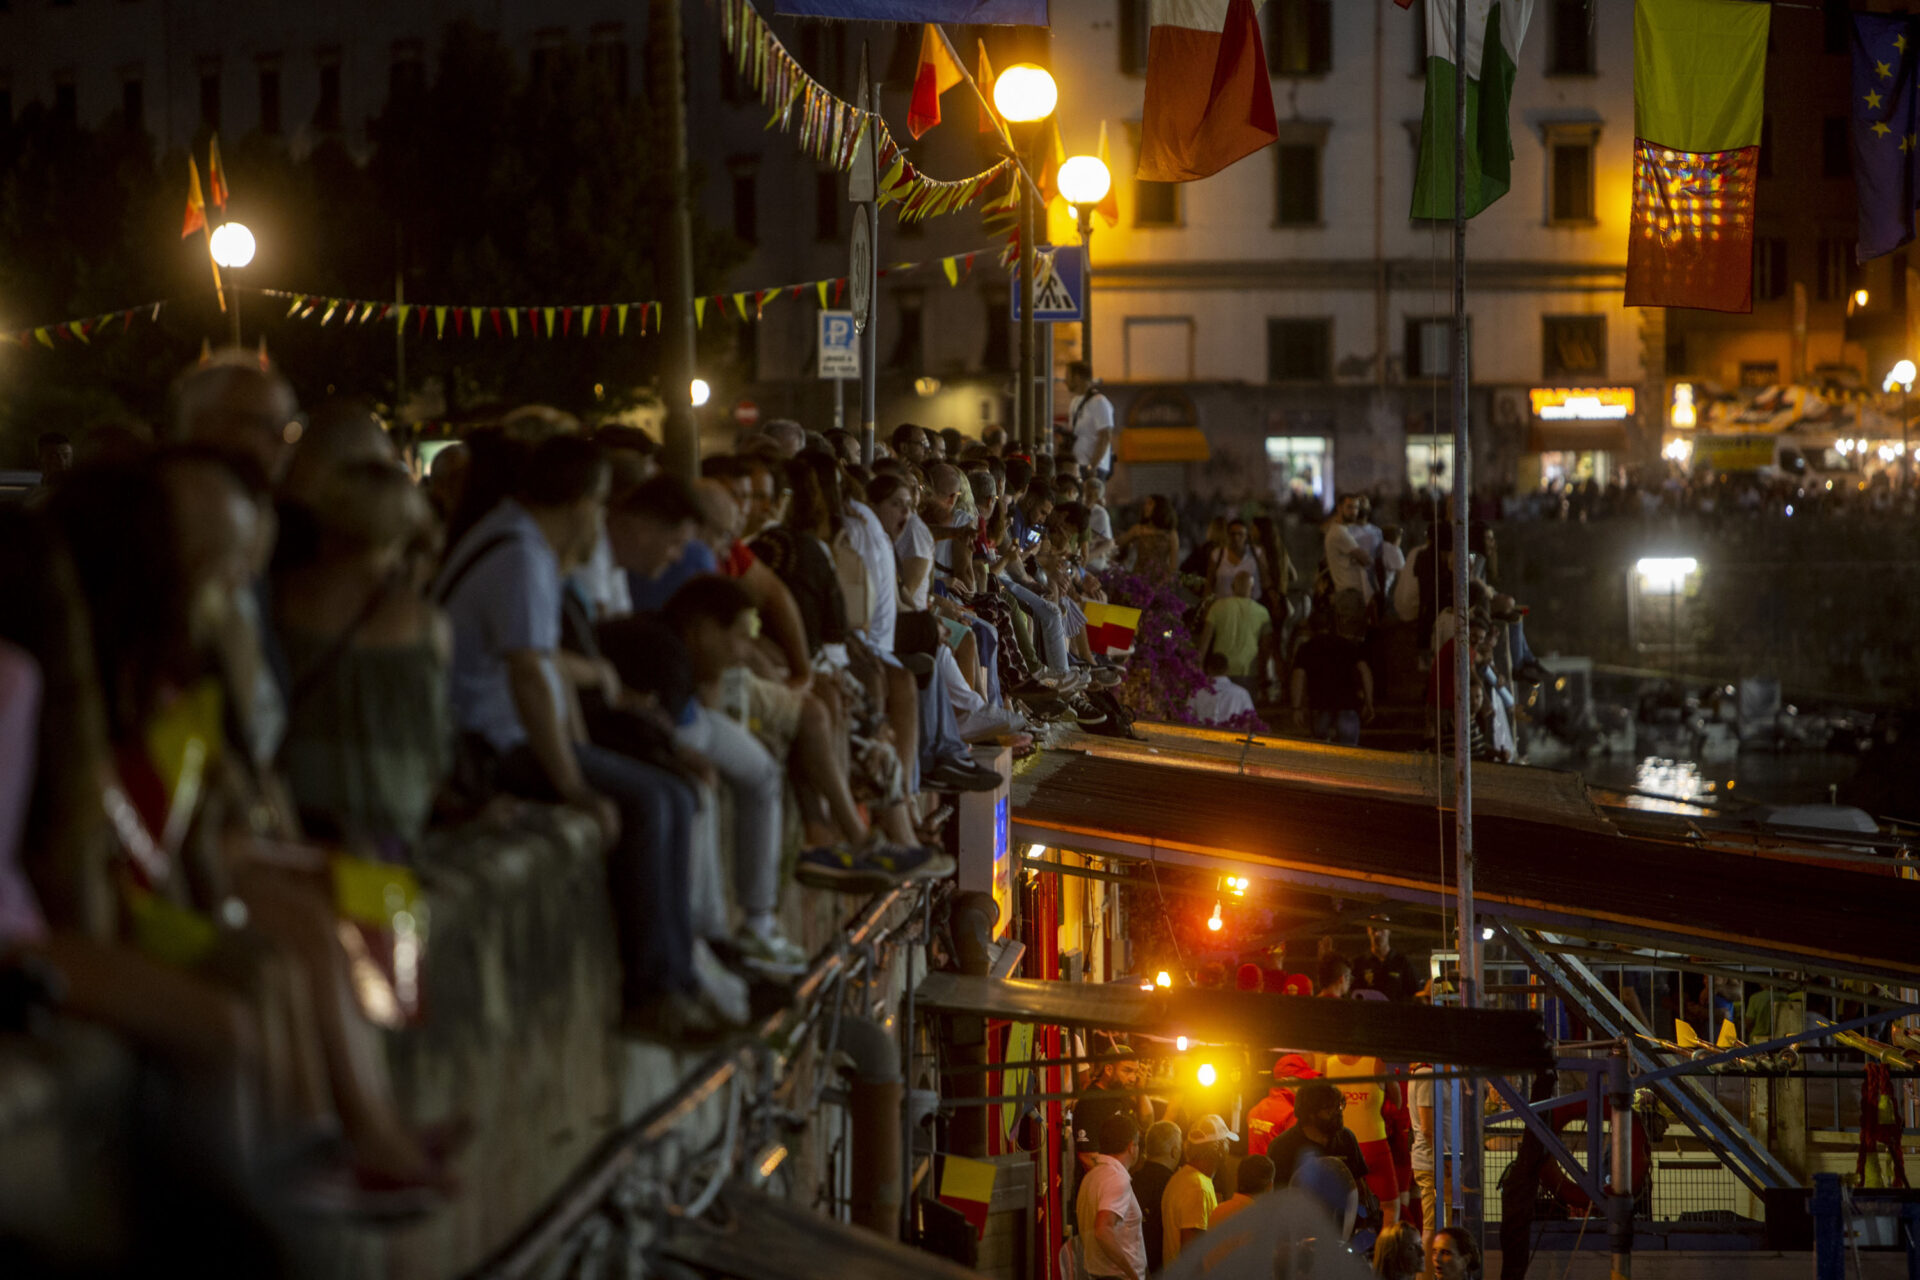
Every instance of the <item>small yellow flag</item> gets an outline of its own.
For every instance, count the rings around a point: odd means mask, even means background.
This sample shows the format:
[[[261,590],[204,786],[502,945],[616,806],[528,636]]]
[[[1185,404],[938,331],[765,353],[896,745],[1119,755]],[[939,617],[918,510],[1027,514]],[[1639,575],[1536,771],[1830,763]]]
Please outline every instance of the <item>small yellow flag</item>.
[[[511,337],[518,338],[518,327],[519,307],[508,307],[506,311]]]
[[[54,347],[54,342],[49,332],[46,328],[42,327],[34,329],[34,335],[36,339],[46,346],[50,348]]]
[[[745,291],[733,294],[733,299],[740,317],[743,321],[748,319],[747,308],[747,301],[748,295]]]
[[[832,281],[822,280],[815,283],[820,305],[824,310],[828,305],[828,291]]]
[[[412,304],[396,304],[395,309],[397,320],[397,326],[404,329],[408,316],[412,308]]]
[[[957,256],[944,258],[942,262],[943,271],[951,287],[957,286],[959,261]]]
[[[479,307],[470,307],[469,312],[470,323],[472,328],[472,336],[479,337],[481,332],[481,322],[483,309]]]
[[[544,308],[544,315],[549,338],[553,338],[556,312],[556,308],[550,307]]]
[[[617,336],[623,336],[629,310],[629,304],[617,304]]]
[[[69,323],[66,327],[72,336],[84,344],[90,344],[83,327],[81,323],[77,321]]]
[[[694,307],[696,318],[696,327],[703,327],[704,323],[704,316],[706,301],[705,297],[698,297],[694,299]]]
[[[445,306],[436,306],[434,310],[436,327],[436,337],[441,339],[444,335],[444,328],[449,307]]]

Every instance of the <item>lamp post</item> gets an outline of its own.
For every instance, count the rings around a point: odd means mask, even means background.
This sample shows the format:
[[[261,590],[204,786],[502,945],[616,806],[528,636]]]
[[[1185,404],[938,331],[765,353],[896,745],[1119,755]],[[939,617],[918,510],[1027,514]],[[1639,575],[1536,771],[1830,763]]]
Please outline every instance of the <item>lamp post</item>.
[[[1034,278],[1039,194],[1031,182],[1020,193],[1020,386],[1016,401],[1016,423],[1020,443],[1032,450],[1038,443],[1034,301]],[[1045,69],[1027,62],[1007,67],[994,82],[994,105],[1007,124],[1017,127],[1014,136],[1023,166],[1030,159],[1038,124],[1053,113],[1059,96],[1054,80]]]
[[[1901,434],[1900,473],[1900,486],[1903,490],[1909,487],[1911,482],[1911,466],[1909,451],[1908,397],[1916,375],[1916,366],[1912,360],[1902,359],[1896,363],[1883,384],[1883,390],[1890,391],[1898,384],[1901,394],[1900,430]]]
[[[232,346],[239,347],[242,342],[240,307],[239,272],[253,261],[257,247],[255,238],[246,225],[228,220],[212,231],[209,240],[210,253],[217,265],[227,270],[233,283],[232,304],[229,310]]]
[[[1059,183],[1063,194],[1075,211],[1083,252],[1083,278],[1081,308],[1081,358],[1091,369],[1093,360],[1092,274],[1091,247],[1094,209],[1106,196],[1111,187],[1111,174],[1106,165],[1097,156],[1079,155],[1070,158],[1061,166]]]

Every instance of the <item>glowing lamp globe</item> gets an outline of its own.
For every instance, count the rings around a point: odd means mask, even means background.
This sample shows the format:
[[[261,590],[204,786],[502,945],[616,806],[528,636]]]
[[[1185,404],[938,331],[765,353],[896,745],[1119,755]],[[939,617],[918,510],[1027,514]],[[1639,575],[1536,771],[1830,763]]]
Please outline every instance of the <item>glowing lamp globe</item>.
[[[1218,1076],[1216,1068],[1211,1063],[1202,1063],[1198,1069],[1197,1075],[1198,1083],[1204,1087],[1211,1087],[1216,1083]]]
[[[1078,206],[1097,205],[1108,193],[1111,187],[1111,175],[1109,169],[1096,155],[1076,155],[1065,161],[1058,174],[1059,189],[1069,203]]]
[[[1053,77],[1043,68],[1031,63],[1019,63],[1006,68],[996,79],[993,91],[994,105],[1004,119],[1011,123],[1029,123],[1043,120],[1052,114],[1058,102],[1058,91]]]
[[[695,407],[702,407],[710,401],[711,389],[708,383],[703,379],[695,378],[690,385],[690,396],[691,404]]]
[[[255,237],[245,225],[235,222],[226,222],[212,230],[210,240],[210,250],[216,264],[227,269],[238,269],[246,267],[254,258],[257,247]]]

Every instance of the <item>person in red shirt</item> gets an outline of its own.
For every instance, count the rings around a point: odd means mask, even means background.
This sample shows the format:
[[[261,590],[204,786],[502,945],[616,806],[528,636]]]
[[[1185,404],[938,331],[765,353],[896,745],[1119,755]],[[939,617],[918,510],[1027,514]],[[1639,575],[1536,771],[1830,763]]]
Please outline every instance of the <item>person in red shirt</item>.
[[[1247,1124],[1249,1155],[1265,1155],[1270,1144],[1293,1126],[1295,1118],[1294,1092],[1301,1080],[1320,1076],[1305,1056],[1297,1053],[1286,1053],[1276,1063],[1273,1070],[1274,1082],[1268,1095],[1249,1110]]]

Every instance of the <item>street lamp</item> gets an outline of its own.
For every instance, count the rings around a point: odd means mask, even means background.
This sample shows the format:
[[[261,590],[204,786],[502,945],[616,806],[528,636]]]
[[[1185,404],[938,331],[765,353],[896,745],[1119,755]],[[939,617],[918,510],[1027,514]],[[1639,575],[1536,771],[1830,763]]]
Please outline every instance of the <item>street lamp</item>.
[[[1034,282],[1038,192],[1030,181],[1020,194],[1020,388],[1016,403],[1020,442],[1032,450],[1040,440],[1037,424],[1038,389],[1035,384],[1036,359],[1035,294]],[[1053,113],[1059,96],[1054,79],[1044,68],[1027,62],[1008,66],[994,82],[994,107],[1011,126],[1025,126],[1015,134],[1017,149],[1030,177],[1032,145],[1038,132],[1035,126]]]
[[[242,343],[238,273],[252,262],[256,252],[256,240],[249,228],[238,222],[226,221],[212,231],[209,238],[209,250],[215,263],[229,272],[233,282],[232,305],[229,309],[232,343],[236,348]]]
[[[1058,179],[1061,192],[1076,212],[1077,227],[1083,245],[1084,271],[1081,325],[1082,329],[1081,358],[1091,369],[1093,345],[1091,304],[1092,286],[1091,244],[1094,208],[1105,198],[1111,187],[1111,174],[1106,164],[1098,156],[1078,155],[1068,159],[1061,167]]]
[[[709,402],[711,394],[710,386],[704,379],[694,378],[690,384],[690,403],[695,408],[703,407]]]
[[[1908,397],[1916,375],[1916,365],[1911,359],[1902,359],[1892,368],[1883,384],[1883,391],[1891,391],[1895,385],[1899,386],[1902,398],[1901,403],[1900,425],[1902,445],[1900,459],[1901,488],[1906,489],[1911,481],[1908,442],[1909,427],[1908,420]]]

